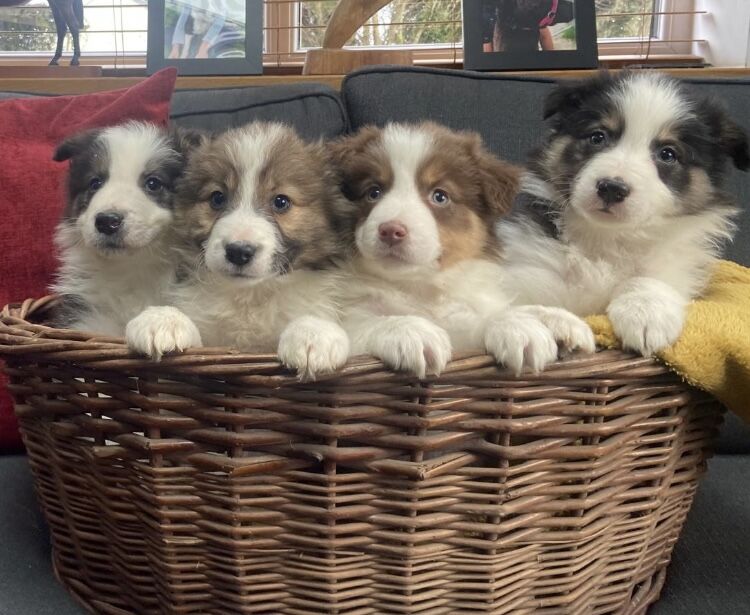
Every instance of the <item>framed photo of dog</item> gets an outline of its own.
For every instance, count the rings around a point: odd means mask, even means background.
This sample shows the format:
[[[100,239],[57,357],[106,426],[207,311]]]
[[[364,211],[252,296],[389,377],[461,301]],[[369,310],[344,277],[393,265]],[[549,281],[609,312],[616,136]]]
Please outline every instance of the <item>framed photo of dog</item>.
[[[159,0],[148,2],[148,37],[147,66],[149,74],[167,66],[175,66],[182,75],[207,75],[262,74],[263,34],[263,0]]]
[[[516,70],[573,69],[596,68],[598,63],[595,10],[594,3],[582,0],[463,0],[464,64],[466,69],[483,70]]]

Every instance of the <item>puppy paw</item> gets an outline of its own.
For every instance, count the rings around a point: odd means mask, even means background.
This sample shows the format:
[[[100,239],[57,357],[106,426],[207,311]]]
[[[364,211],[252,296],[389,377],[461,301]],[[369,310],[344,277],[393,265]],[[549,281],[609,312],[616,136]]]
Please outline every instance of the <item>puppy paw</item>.
[[[542,371],[546,365],[556,360],[558,356],[558,347],[552,332],[537,318],[521,310],[511,310],[506,313],[491,320],[486,327],[484,339],[487,351],[494,356],[498,362],[514,372],[517,377],[525,367],[529,368],[535,373]]]
[[[428,374],[439,375],[445,368],[451,357],[451,343],[447,332],[435,324],[423,318],[414,316],[387,317],[370,335],[367,351],[379,358],[392,369],[411,372],[421,379]]]
[[[301,380],[314,380],[316,375],[335,371],[345,364],[349,354],[349,339],[344,330],[337,323],[314,317],[303,317],[295,320],[288,325],[282,333],[278,347],[278,355],[282,363],[289,368],[297,370]]]
[[[684,324],[684,307],[682,303],[633,294],[625,294],[617,297],[610,304],[607,311],[615,333],[622,343],[623,348],[635,351],[644,356],[651,356],[667,348],[676,342],[680,335]]]
[[[525,313],[537,318],[541,323],[549,329],[559,348],[566,352],[580,351],[587,354],[593,354],[596,350],[595,336],[589,325],[582,319],[567,310],[560,308],[534,305],[517,308],[519,312]]]
[[[182,351],[188,348],[203,346],[199,330],[189,317],[176,308],[164,306],[147,308],[127,324],[125,334],[126,339],[129,349],[134,352],[145,355],[156,361],[160,360],[163,354],[176,351]]]

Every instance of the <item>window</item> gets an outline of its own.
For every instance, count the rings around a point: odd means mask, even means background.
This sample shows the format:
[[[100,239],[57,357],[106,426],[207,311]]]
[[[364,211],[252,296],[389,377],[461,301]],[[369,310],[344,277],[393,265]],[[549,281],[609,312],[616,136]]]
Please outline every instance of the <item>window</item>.
[[[660,54],[689,54],[692,47],[694,10],[692,0],[595,0],[601,56],[631,56],[639,58]],[[408,47],[414,49],[416,62],[454,63],[461,60],[461,0],[393,0],[359,29],[350,42],[351,47]],[[146,48],[147,4],[146,0],[123,0],[116,2],[85,0],[85,22],[81,40],[85,58],[104,64],[143,64]],[[304,51],[321,45],[325,28],[336,5],[337,0],[265,0],[265,63],[269,66],[295,66],[304,63]],[[55,28],[47,1],[31,0],[22,6],[0,9],[0,56],[40,61],[53,52],[56,40]],[[71,43],[69,36],[65,41],[69,52]]]

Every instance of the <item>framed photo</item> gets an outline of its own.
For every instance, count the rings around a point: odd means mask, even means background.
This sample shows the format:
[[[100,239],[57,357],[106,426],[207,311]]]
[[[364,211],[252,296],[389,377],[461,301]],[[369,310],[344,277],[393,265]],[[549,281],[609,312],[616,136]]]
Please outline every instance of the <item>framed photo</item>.
[[[207,75],[262,74],[263,30],[263,0],[160,0],[148,2],[148,36],[147,67],[149,75],[166,66],[175,66],[181,75]]]
[[[463,0],[464,56],[465,69],[491,70],[577,69],[596,68],[598,63],[595,10],[594,3],[588,0]]]

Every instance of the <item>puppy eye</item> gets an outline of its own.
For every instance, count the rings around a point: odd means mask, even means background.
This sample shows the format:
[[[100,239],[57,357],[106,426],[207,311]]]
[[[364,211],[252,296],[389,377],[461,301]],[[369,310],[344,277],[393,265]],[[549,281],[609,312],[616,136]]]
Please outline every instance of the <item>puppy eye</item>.
[[[432,192],[430,200],[434,205],[439,206],[446,206],[450,202],[450,198],[448,194],[444,190],[440,189],[436,189]]]
[[[292,206],[291,200],[289,197],[283,194],[280,194],[275,196],[273,203],[273,207],[274,211],[278,213],[282,213],[288,210]]]
[[[163,186],[163,182],[158,178],[153,176],[146,178],[145,185],[148,190],[152,192],[156,192],[160,190]]]
[[[658,157],[660,161],[669,164],[673,164],[678,162],[678,156],[675,148],[670,146],[666,146],[661,148],[658,153]]]
[[[223,209],[226,203],[226,196],[220,191],[214,191],[210,197],[210,202],[212,209],[217,210]]]
[[[589,135],[588,139],[591,145],[598,147],[602,146],[606,144],[608,140],[608,136],[606,132],[602,130],[595,130]]]
[[[95,177],[90,180],[89,184],[89,188],[93,191],[97,191],[102,187],[103,183],[104,183],[102,179],[98,177]]]
[[[378,201],[382,196],[382,190],[380,186],[374,185],[368,189],[366,196],[368,201],[373,202]]]

